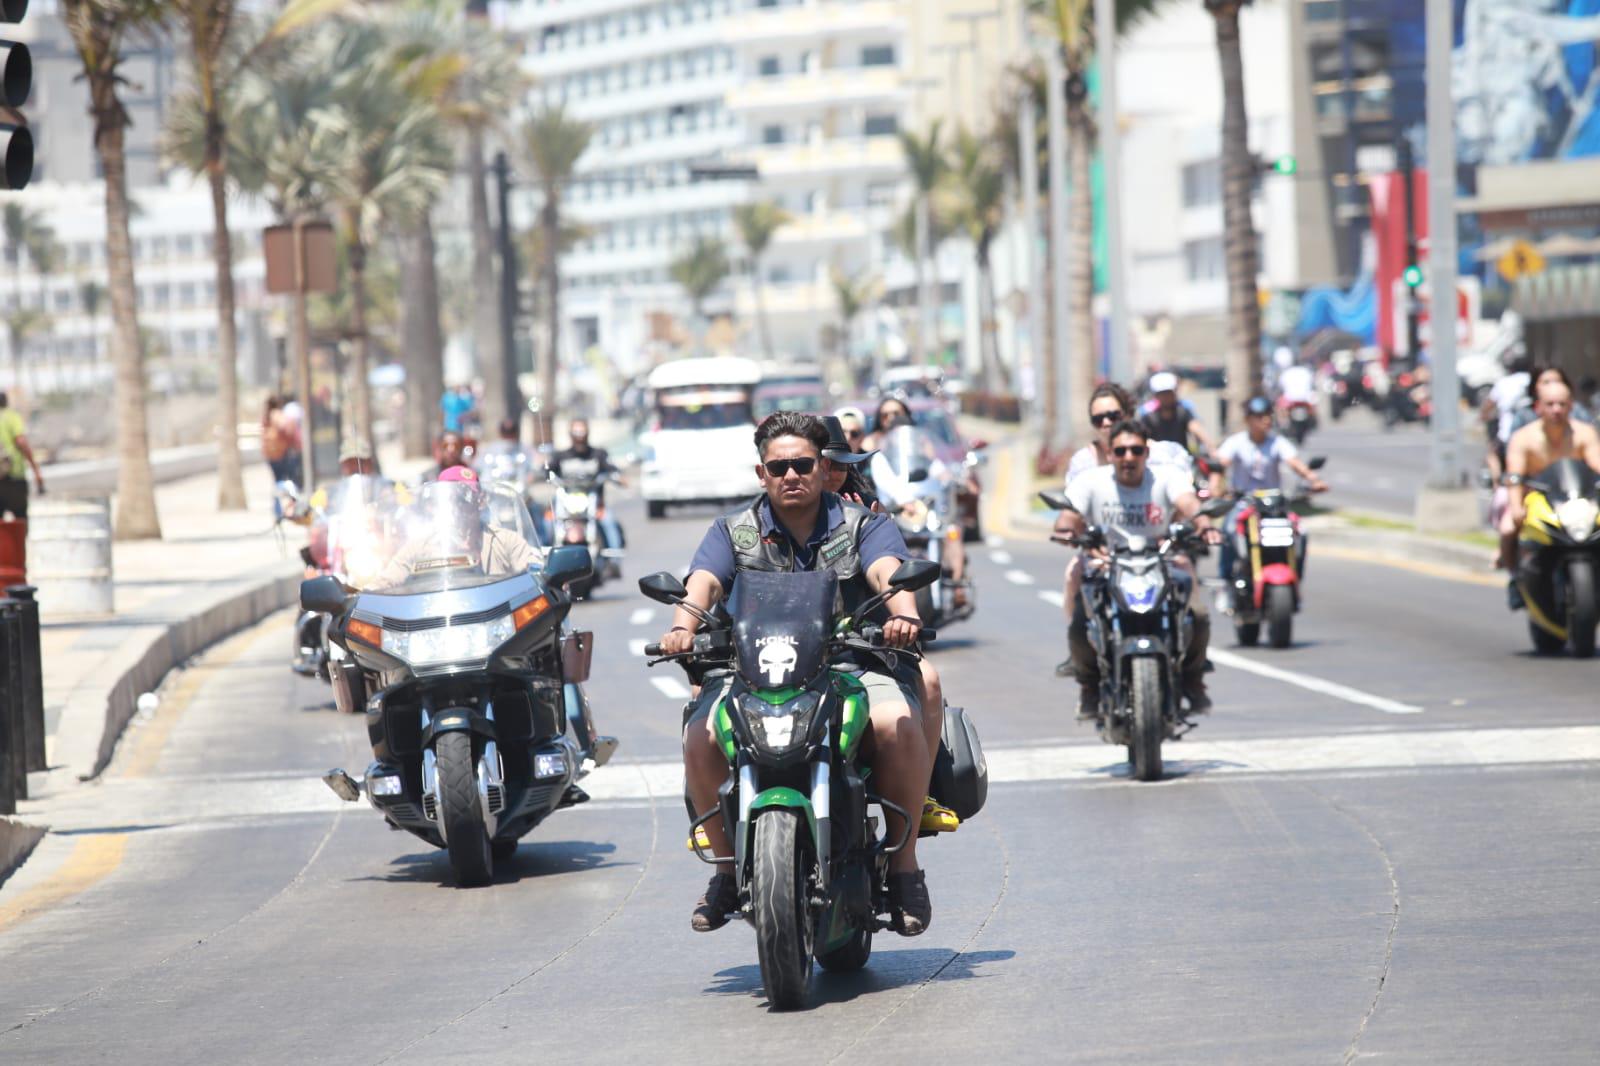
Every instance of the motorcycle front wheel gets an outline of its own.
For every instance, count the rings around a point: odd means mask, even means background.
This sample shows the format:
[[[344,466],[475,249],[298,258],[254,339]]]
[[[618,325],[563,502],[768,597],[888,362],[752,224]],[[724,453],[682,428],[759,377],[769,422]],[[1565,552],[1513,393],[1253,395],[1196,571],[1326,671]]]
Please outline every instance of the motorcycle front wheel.
[[[1242,646],[1253,647],[1259,643],[1260,633],[1260,625],[1258,621],[1248,623],[1235,623],[1235,630],[1237,642]]]
[[[1574,558],[1569,561],[1567,569],[1568,617],[1567,627],[1568,641],[1575,657],[1593,658],[1596,648],[1596,631],[1600,616],[1597,612],[1596,583],[1593,560],[1589,558]]]
[[[1131,663],[1132,717],[1131,739],[1128,745],[1134,778],[1143,781],[1160,780],[1163,771],[1161,747],[1165,731],[1163,691],[1160,660],[1152,658],[1137,658]]]
[[[465,887],[487,884],[493,877],[493,860],[490,841],[483,820],[472,749],[472,736],[464,732],[449,732],[439,738],[434,746],[440,794],[439,819],[444,830],[449,861],[458,884]]]
[[[774,1010],[792,1010],[804,1007],[809,999],[812,968],[812,922],[807,897],[808,850],[800,818],[795,811],[777,808],[762,812],[756,819],[751,893],[760,972],[769,1003]]]

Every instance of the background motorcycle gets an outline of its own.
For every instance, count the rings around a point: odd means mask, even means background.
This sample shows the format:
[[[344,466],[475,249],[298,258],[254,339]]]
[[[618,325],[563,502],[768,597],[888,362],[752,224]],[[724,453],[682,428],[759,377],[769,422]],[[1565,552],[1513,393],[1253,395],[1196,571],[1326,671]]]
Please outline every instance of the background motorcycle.
[[[620,576],[624,548],[605,546],[599,519],[603,506],[600,494],[601,486],[616,479],[610,474],[591,477],[562,479],[552,475],[550,480],[555,487],[555,494],[546,513],[550,542],[554,545],[585,545],[595,563],[593,575],[574,582],[570,592],[577,599],[589,598],[593,590],[609,579]]]
[[[1600,615],[1597,605],[1596,569],[1600,561],[1600,478],[1583,462],[1567,459],[1554,464],[1526,482],[1526,517],[1521,531],[1519,549],[1523,556],[1516,580],[1529,614],[1530,635],[1536,650],[1549,655],[1570,644],[1574,656],[1586,658],[1595,654],[1597,619]]]
[[[565,587],[590,571],[587,550],[575,546],[550,550],[542,570],[493,577],[462,556],[420,559],[408,580],[395,587],[352,594],[333,577],[314,578],[301,586],[302,607],[333,616],[332,637],[350,653],[367,681],[366,719],[375,758],[359,784],[340,768],[322,778],[343,799],[355,801],[363,791],[388,823],[447,851],[453,874],[460,885],[480,885],[492,879],[494,860],[510,857],[519,839],[556,810],[588,798],[574,785],[593,766],[605,764],[617,741],[594,735],[581,682],[587,678],[592,635],[563,628],[572,600]],[[504,485],[500,491],[515,500],[515,489]]]
[[[1087,566],[1082,591],[1090,643],[1094,646],[1100,672],[1099,729],[1105,742],[1125,745],[1134,778],[1143,781],[1159,780],[1163,773],[1162,742],[1169,737],[1176,739],[1194,727],[1181,711],[1181,667],[1193,633],[1190,605],[1194,579],[1170,562],[1179,551],[1202,556],[1207,548],[1190,524],[1174,523],[1162,539],[1155,542],[1116,529],[1104,530],[1089,525],[1080,536],[1054,536],[1051,540],[1077,548],[1105,548],[1110,556],[1099,574],[1090,575]],[[1044,492],[1039,495],[1054,510],[1067,510],[1070,504],[1060,492]],[[1208,502],[1201,511],[1212,518],[1226,511],[1226,500]]]
[[[1302,578],[1305,541],[1298,515],[1292,508],[1308,501],[1306,494],[1286,495],[1280,490],[1261,490],[1250,495],[1248,505],[1238,510],[1233,528],[1222,531],[1235,540],[1235,563],[1221,605],[1232,618],[1238,643],[1251,647],[1259,643],[1261,624],[1266,622],[1270,646],[1284,649],[1292,643],[1293,616],[1301,609],[1299,586]],[[1325,457],[1312,457],[1307,464],[1313,471],[1325,466]]]
[[[717,741],[731,767],[716,807],[695,819],[690,833],[720,814],[735,854],[715,857],[696,841],[695,852],[706,862],[733,862],[742,912],[755,928],[762,983],[774,1008],[795,1009],[809,1001],[813,957],[827,970],[854,971],[868,963],[874,933],[886,925],[888,858],[905,846],[918,818],[869,791],[869,772],[858,764],[860,742],[870,724],[865,690],[840,656],[848,652],[869,655],[883,648],[880,629],[861,620],[890,593],[870,599],[839,628],[832,625],[837,583],[831,571],[789,573],[741,572],[728,605],[731,626],[695,610],[709,628],[697,634],[692,652],[663,658],[658,644],[645,648],[653,663],[676,661],[695,666],[722,664],[734,671],[729,689],[710,714]],[[927,560],[909,560],[891,578],[890,591],[912,589],[938,580],[938,567]],[[674,576],[662,572],[640,580],[641,592],[659,602],[682,606],[686,591]],[[959,779],[981,808],[987,777],[973,736]],[[878,819],[867,812],[871,804],[900,816],[902,828],[894,841],[878,834]]]
[[[920,619],[925,626],[943,626],[970,618],[975,610],[974,589],[969,577],[956,583],[948,566],[949,546],[963,537],[955,499],[958,486],[954,471],[936,458],[932,440],[920,427],[900,426],[886,434],[870,465],[880,504],[896,521],[912,555],[940,564],[939,580],[917,590],[915,594]],[[966,602],[958,607],[954,600],[958,585],[965,592]]]
[[[336,575],[347,587],[362,588],[375,576],[387,555],[385,545],[394,504],[390,482],[368,475],[350,475],[327,486],[309,500],[295,499],[293,507],[285,510],[286,519],[307,525],[307,543],[299,552],[310,573]],[[303,610],[294,624],[291,667],[298,674],[332,682],[341,662],[347,661],[341,648],[329,641],[327,616]],[[310,502],[321,498],[320,507]]]

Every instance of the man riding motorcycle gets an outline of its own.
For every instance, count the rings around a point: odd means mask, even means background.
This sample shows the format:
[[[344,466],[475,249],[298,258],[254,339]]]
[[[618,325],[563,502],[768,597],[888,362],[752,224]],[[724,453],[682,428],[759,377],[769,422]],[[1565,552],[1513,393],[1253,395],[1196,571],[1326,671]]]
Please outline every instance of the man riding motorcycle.
[[[1246,429],[1227,438],[1214,456],[1218,465],[1212,474],[1213,495],[1222,495],[1225,481],[1237,499],[1224,521],[1224,529],[1232,531],[1236,526],[1240,510],[1247,505],[1249,496],[1257,490],[1282,488],[1280,464],[1286,464],[1304,481],[1310,492],[1325,492],[1328,486],[1300,457],[1295,444],[1273,431],[1273,409],[1271,401],[1259,394],[1246,403]],[[1222,538],[1218,572],[1225,582],[1231,581],[1236,554],[1232,535]],[[1306,546],[1301,543],[1302,568]]]
[[[1558,370],[1545,370],[1534,377],[1536,421],[1514,431],[1507,445],[1505,481],[1508,489],[1507,507],[1501,522],[1501,560],[1512,576],[1508,594],[1513,610],[1524,605],[1516,583],[1519,535],[1527,515],[1525,482],[1561,459],[1576,459],[1600,473],[1600,435],[1592,424],[1576,421],[1573,417],[1573,390],[1564,373]]]
[[[393,588],[434,564],[459,565],[462,558],[472,561],[488,576],[506,575],[543,565],[545,553],[522,538],[500,528],[485,528],[479,513],[485,502],[475,473],[466,466],[449,467],[418,490],[412,509],[428,519],[423,525],[426,533],[406,542],[389,561],[372,587],[376,589]]]
[[[756,470],[766,492],[752,504],[715,521],[700,544],[690,568],[686,602],[705,612],[726,596],[741,570],[831,570],[838,575],[843,605],[847,610],[882,590],[909,553],[896,525],[888,519],[824,491],[823,451],[829,435],[820,418],[792,412],[776,412],[758,426],[754,439],[761,463]],[[874,778],[878,792],[903,810],[916,810],[927,794],[933,762],[921,725],[916,671],[892,654],[883,660],[864,661],[860,679],[868,694]],[[697,812],[715,810],[728,767],[710,728],[709,713],[722,694],[721,686],[707,684],[684,730],[684,756],[688,793]],[[931,901],[915,856],[916,833],[911,833],[905,847],[890,858],[889,905],[894,930],[909,937],[922,933],[931,922]],[[721,927],[738,901],[736,878],[729,865],[721,865],[693,910],[693,928],[706,932]],[[903,590],[888,599],[882,624],[884,643],[895,648],[911,648],[921,630],[913,593]],[[659,645],[666,656],[689,651],[699,622],[691,611],[680,606]],[[704,823],[712,854],[732,854],[721,818]],[[894,838],[898,816],[886,828]]]
[[[1210,450],[1214,445],[1212,438],[1191,407],[1177,397],[1178,379],[1172,372],[1158,372],[1149,378],[1149,388],[1153,398],[1141,410],[1141,417],[1149,432],[1151,440],[1172,442],[1187,450],[1191,450],[1191,438],[1201,449]]]
[[[620,485],[626,485],[605,449],[592,447],[589,440],[590,427],[586,419],[572,419],[569,428],[569,447],[554,454],[549,461],[548,468],[552,475],[560,479],[596,479],[608,474]],[[619,523],[609,513],[605,505],[603,484],[597,484],[595,490],[598,506],[597,517],[605,549],[618,549],[626,546],[624,535]]]
[[[1074,480],[1065,493],[1071,509],[1062,511],[1056,527],[1064,534],[1081,535],[1089,524],[1159,541],[1172,523],[1190,521],[1212,545],[1223,539],[1200,512],[1201,502],[1190,481],[1148,467],[1149,432],[1141,422],[1126,419],[1111,429],[1112,466],[1096,468]],[[1069,644],[1072,668],[1080,685],[1079,719],[1094,719],[1098,713],[1100,678],[1094,649],[1088,638],[1086,609],[1080,595],[1070,603]],[[1182,669],[1182,685],[1193,713],[1204,713],[1212,705],[1203,680],[1211,625],[1202,597],[1193,602],[1194,621],[1193,634]],[[1093,549],[1083,564],[1091,580],[1105,554],[1104,549]],[[1194,576],[1193,562],[1180,555],[1173,563]]]

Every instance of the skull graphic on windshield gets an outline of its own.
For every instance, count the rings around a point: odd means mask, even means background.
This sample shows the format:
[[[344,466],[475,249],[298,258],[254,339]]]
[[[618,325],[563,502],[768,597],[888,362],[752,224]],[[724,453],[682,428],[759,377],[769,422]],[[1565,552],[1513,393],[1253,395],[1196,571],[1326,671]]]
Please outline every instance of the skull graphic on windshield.
[[[797,650],[791,642],[792,638],[774,637],[762,644],[758,660],[758,667],[765,674],[769,684],[775,686],[782,684],[795,669],[798,658]]]

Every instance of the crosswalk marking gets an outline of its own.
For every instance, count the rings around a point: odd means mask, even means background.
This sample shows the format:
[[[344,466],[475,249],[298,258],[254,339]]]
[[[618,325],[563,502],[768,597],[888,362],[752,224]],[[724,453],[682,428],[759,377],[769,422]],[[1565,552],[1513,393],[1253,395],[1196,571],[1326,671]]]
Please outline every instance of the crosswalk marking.
[[[675,700],[683,700],[688,698],[690,694],[689,688],[679,679],[671,676],[656,676],[651,679],[651,684],[667,698]]]

